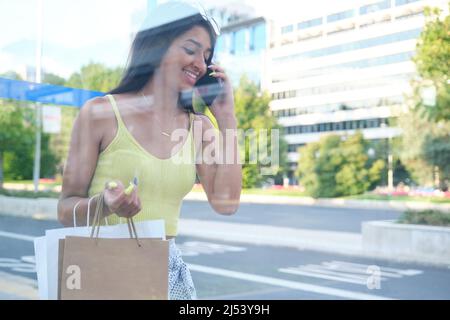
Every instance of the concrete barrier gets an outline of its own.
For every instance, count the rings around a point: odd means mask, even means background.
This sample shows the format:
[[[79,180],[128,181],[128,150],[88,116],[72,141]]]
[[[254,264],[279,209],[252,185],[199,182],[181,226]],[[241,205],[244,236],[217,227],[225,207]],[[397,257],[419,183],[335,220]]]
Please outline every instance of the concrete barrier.
[[[31,217],[39,219],[48,219],[57,220],[57,205],[58,199],[50,198],[38,198],[34,199],[4,196],[0,195],[0,214],[12,215],[16,216]]]
[[[434,265],[439,264],[450,265],[450,227],[427,226],[408,224],[401,224],[391,220],[386,221],[377,221],[363,222],[362,227],[362,242],[363,252],[368,255],[403,261],[412,261],[420,263]]]

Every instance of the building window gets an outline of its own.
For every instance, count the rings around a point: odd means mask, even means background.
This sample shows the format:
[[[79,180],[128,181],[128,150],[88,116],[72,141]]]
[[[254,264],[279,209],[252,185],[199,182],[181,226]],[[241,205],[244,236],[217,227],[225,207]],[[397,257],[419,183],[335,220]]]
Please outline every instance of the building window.
[[[251,51],[255,50],[255,26],[254,26],[250,29],[249,50]]]
[[[219,52],[218,53],[223,51],[224,49],[224,38],[223,36],[219,36],[217,40],[215,48],[215,52]]]
[[[390,34],[378,37],[371,38],[358,41],[350,42],[338,45],[304,52],[289,56],[274,59],[274,63],[279,63],[291,61],[295,61],[297,59],[313,58],[330,55],[362,49],[393,43],[407,40],[416,39],[420,34],[423,28],[418,28],[405,31]]]
[[[258,52],[258,51],[266,49],[266,28],[264,23],[260,23],[252,28],[254,37],[253,38],[253,42],[254,50]]]
[[[352,17],[353,17],[354,11],[352,8],[351,10],[349,10],[333,14],[327,16],[327,22],[334,22]]]
[[[382,1],[375,3],[374,3],[360,7],[359,14],[360,12],[360,15],[370,14],[370,13],[386,9],[390,8],[390,0],[384,0],[386,1]]]
[[[305,29],[320,25],[323,23],[323,18],[318,18],[310,20],[301,22],[297,24],[297,29]]]
[[[421,0],[395,0],[396,7],[397,6],[405,5],[407,4],[419,1]]]
[[[286,25],[288,26],[283,26],[281,29],[281,33],[284,34],[289,33],[293,31],[293,25]]]
[[[246,31],[245,29],[241,29],[235,33],[235,53],[237,54],[241,54],[245,52],[246,46],[246,36],[245,38]]]
[[[231,40],[230,53],[233,54],[235,53],[236,47],[236,32],[233,32],[231,35]]]

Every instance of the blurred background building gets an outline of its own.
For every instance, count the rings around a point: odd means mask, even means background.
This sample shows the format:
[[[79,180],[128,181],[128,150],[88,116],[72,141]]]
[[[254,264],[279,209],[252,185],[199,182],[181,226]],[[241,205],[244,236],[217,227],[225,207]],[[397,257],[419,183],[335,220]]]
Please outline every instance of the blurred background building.
[[[411,59],[414,55],[416,42],[424,25],[424,6],[436,6],[446,9],[447,1],[395,0],[358,1],[358,5],[352,7],[338,6],[330,10],[324,7],[316,14],[305,15],[300,19],[280,25],[276,28],[270,43],[270,84],[269,89],[272,95],[271,110],[285,129],[286,139],[289,144],[288,155],[291,171],[289,175],[291,182],[295,180],[293,176],[299,157],[298,148],[310,142],[317,141],[323,134],[332,133],[340,134],[351,133],[358,129],[362,130],[364,137],[371,140],[389,139],[402,133],[398,128],[389,125],[389,119],[395,118],[404,103],[404,96],[410,89],[409,81],[415,76],[415,67]]]

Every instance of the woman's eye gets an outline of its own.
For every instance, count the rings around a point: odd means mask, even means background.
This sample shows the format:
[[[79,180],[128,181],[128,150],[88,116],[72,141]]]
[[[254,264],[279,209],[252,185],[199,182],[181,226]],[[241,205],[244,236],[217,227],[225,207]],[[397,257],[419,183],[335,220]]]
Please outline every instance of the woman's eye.
[[[195,52],[187,48],[184,48],[187,54],[188,53],[189,55],[193,55]]]

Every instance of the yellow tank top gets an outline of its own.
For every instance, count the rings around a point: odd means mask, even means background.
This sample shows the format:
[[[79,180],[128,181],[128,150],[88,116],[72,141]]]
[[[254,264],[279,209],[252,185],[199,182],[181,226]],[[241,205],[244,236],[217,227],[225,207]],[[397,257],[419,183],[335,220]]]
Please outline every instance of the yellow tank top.
[[[141,201],[142,209],[134,218],[135,222],[147,220],[165,219],[166,236],[176,236],[181,204],[184,197],[192,188],[195,182],[196,173],[195,162],[195,152],[192,134],[193,120],[193,115],[189,113],[190,119],[189,133],[185,141],[181,139],[182,148],[176,147],[179,151],[167,159],[161,159],[151,154],[138,143],[126,127],[120,115],[116,102],[112,95],[107,95],[114,111],[117,122],[117,133],[111,143],[100,153],[95,171],[88,193],[90,197],[101,192],[104,188],[106,182],[113,180],[120,180],[126,188],[135,175],[139,179],[138,194]],[[125,223],[114,213],[108,217],[107,224]]]

